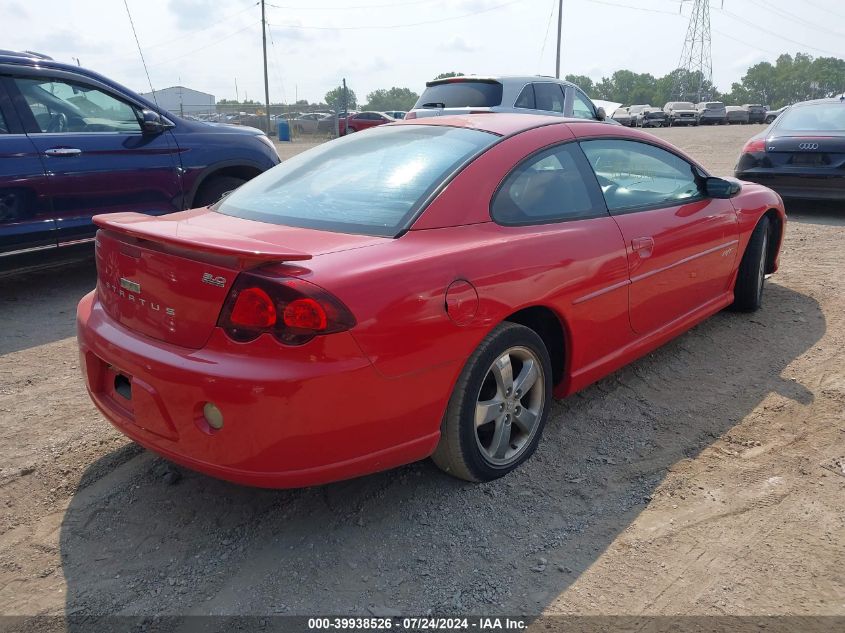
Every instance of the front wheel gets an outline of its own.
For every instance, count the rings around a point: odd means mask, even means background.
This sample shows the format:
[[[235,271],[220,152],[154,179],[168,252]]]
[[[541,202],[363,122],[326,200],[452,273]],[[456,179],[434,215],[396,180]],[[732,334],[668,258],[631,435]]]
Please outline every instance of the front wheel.
[[[730,308],[736,311],[753,312],[761,308],[763,295],[768,257],[769,229],[769,217],[763,217],[753,231],[740,264],[734,291],[734,302]]]
[[[549,353],[541,337],[530,328],[506,321],[487,335],[466,363],[450,399],[442,424],[440,441],[432,457],[436,465],[453,476],[470,481],[488,481],[504,476],[526,461],[535,452],[551,407],[552,375]]]

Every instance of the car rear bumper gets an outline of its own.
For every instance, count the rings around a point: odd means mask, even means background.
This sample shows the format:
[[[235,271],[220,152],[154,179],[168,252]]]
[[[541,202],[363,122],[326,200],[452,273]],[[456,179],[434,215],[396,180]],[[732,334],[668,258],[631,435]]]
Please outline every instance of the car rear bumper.
[[[318,338],[300,347],[283,346],[267,335],[249,344],[236,344],[217,329],[203,350],[176,347],[130,331],[106,315],[93,291],[79,302],[77,317],[79,349],[87,389],[94,403],[114,426],[138,443],[185,467],[219,478],[254,486],[281,488],[314,485],[380,471],[422,459],[432,453],[439,439],[439,426],[458,368],[453,363],[399,378],[385,378],[362,353],[349,332]],[[223,414],[224,426],[214,430],[203,415],[205,402],[213,402]],[[122,394],[118,386],[130,385],[131,399]]]
[[[735,175],[739,179],[758,183],[775,191],[783,198],[819,200],[845,201],[845,174],[815,173],[808,173],[800,174],[772,169],[757,168],[744,171],[737,171]]]

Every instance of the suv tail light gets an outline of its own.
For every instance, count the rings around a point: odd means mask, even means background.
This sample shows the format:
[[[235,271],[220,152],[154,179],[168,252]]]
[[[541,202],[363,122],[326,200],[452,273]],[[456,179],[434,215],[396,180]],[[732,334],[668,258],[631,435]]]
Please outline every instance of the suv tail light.
[[[318,335],[340,332],[352,328],[356,323],[354,317],[342,302],[318,286],[297,278],[281,277],[255,273],[241,273],[235,282],[223,307],[217,323],[232,340],[246,342],[256,339],[262,334],[269,333],[282,343],[289,345],[302,345]]]
[[[416,119],[417,117],[417,113],[413,112],[407,112],[404,118],[406,120],[412,119]]]
[[[747,142],[743,148],[742,153],[756,153],[765,152],[766,143],[765,139],[752,139]]]

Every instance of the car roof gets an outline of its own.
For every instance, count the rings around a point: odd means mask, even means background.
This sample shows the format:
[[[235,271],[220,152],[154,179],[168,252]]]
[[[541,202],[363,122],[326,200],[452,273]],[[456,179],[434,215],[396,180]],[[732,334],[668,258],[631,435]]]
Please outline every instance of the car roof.
[[[835,97],[818,99],[795,103],[790,107],[799,107],[816,105],[837,103],[841,103],[844,109],[845,107],[845,99],[839,96]]]
[[[569,85],[575,85],[571,82],[550,76],[539,75],[462,75],[461,76],[429,80],[426,84],[427,86],[451,83],[459,83],[462,81],[481,81],[505,83],[512,82],[520,82],[524,83],[535,82],[551,82]]]
[[[597,121],[577,118],[517,113],[479,113],[473,114],[436,116],[413,119],[405,119],[388,125],[432,125],[473,129],[505,136],[552,124],[570,123],[604,125],[610,124]]]

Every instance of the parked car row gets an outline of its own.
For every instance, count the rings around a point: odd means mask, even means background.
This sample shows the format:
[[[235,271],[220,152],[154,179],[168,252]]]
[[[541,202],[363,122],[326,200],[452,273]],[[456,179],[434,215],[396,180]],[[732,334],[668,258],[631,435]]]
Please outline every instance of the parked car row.
[[[713,101],[697,103],[676,101],[666,103],[662,109],[646,104],[618,108],[611,117],[621,124],[631,127],[658,127],[684,125],[712,125],[737,123],[741,124],[771,122],[778,115],[768,110],[767,106],[756,104],[745,104],[741,106],[726,106],[721,102]]]

